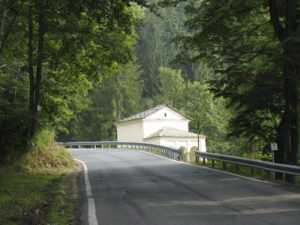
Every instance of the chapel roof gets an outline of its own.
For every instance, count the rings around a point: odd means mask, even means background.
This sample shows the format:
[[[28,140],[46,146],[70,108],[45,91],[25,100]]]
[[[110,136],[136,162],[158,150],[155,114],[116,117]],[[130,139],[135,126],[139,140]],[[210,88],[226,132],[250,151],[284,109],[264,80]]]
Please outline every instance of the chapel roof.
[[[182,138],[191,137],[195,137],[199,136],[195,133],[190,132],[181,130],[174,128],[168,127],[164,127],[145,138],[143,139],[148,139],[158,137],[178,137]],[[204,135],[200,135],[200,137],[205,137]]]
[[[141,112],[138,113],[129,117],[116,121],[116,123],[120,123],[130,121],[132,120],[143,119],[151,115],[156,112],[165,107],[167,107],[178,113],[184,117],[189,120],[193,120],[191,118],[178,110],[170,105],[166,104],[162,104],[154,107],[145,111]]]

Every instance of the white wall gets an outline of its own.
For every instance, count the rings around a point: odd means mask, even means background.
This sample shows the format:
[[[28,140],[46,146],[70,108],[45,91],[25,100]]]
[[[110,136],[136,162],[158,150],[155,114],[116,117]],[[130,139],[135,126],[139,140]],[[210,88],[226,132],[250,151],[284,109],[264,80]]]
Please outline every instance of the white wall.
[[[178,129],[182,130],[187,131],[188,127],[188,120],[170,120],[164,119],[166,120],[151,120],[145,119],[144,121],[143,119],[144,134],[144,138],[148,137],[149,136],[154,133],[160,129],[164,127],[169,127]]]
[[[145,137],[147,137],[160,129],[164,127],[169,127],[179,129],[184,131],[188,131],[188,126],[189,120],[178,113],[172,110],[165,106],[164,108],[156,112],[144,119],[134,120],[115,124],[117,129],[117,140],[125,142],[143,142]],[[193,138],[186,138],[164,137],[156,137],[145,141],[147,142],[155,144],[173,147],[178,148],[182,146],[186,147],[188,151],[194,146],[198,146],[197,137]],[[206,146],[204,136],[200,140],[200,151],[206,152]]]
[[[161,140],[161,138],[159,137],[154,137],[156,138],[151,138],[151,141],[150,139],[143,142],[159,145],[162,145]]]
[[[161,119],[178,120],[183,120],[181,119],[187,120],[187,118],[186,118],[180,114],[175,111],[171,109],[166,106],[166,107],[163,108],[148,116],[147,119]]]
[[[124,123],[115,124],[117,129],[117,140],[123,142],[143,142],[144,135],[143,132],[143,124],[142,120],[131,120],[133,121],[122,122]]]
[[[172,110],[167,107],[164,108],[154,113],[143,120],[144,134],[144,138],[147,137],[160,129],[164,127],[169,127],[179,129],[184,131],[188,131],[188,124],[190,120],[187,119],[178,113]]]
[[[195,146],[196,148],[198,145],[198,141],[197,137],[193,138],[194,137],[186,138],[167,137],[156,137],[154,138],[148,139],[147,138],[145,142],[162,145],[164,146],[173,147],[178,149],[182,146],[184,146],[187,150],[187,152],[190,152],[190,149]],[[206,148],[205,137],[200,137],[200,151],[202,152],[206,152]]]

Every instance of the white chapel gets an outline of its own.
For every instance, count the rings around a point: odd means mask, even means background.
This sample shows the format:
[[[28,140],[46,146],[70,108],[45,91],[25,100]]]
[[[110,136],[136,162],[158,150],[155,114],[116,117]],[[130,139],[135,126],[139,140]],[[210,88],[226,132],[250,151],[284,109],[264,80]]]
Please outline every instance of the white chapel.
[[[184,147],[189,153],[192,148],[197,148],[198,144],[198,134],[189,132],[188,125],[192,119],[183,113],[171,106],[166,104],[154,106],[155,107],[126,118],[120,120],[114,123],[117,129],[117,140],[121,142],[144,142],[176,148]],[[203,135],[199,135],[199,146],[201,152],[206,152],[206,145],[205,141],[206,137]]]

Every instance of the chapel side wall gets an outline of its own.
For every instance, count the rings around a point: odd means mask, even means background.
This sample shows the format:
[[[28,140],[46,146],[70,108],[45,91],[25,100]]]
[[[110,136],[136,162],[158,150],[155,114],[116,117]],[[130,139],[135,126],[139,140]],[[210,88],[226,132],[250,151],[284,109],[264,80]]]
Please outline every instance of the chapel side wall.
[[[157,145],[164,145],[161,143],[161,139],[159,137],[157,138],[147,139],[143,141],[145,142]]]
[[[191,138],[170,137],[161,137],[162,140],[161,141],[162,145],[173,147],[177,148],[178,149],[183,146],[184,147],[187,149],[187,152],[190,152],[191,148],[194,147],[198,147],[198,139],[197,137]],[[199,140],[200,142],[200,151],[202,152],[206,152],[206,141],[205,143],[206,138],[202,136]]]
[[[124,122],[120,124],[116,124],[117,130],[117,140],[121,142],[143,142],[143,137],[144,139],[143,132],[143,125],[142,120],[138,120],[140,121],[132,121]]]
[[[200,138],[200,151],[202,152],[206,152],[206,138]]]
[[[188,120],[170,120],[166,119],[154,120],[146,119],[143,121],[144,133],[144,138],[149,136],[155,132],[162,128],[167,127],[178,129],[185,131],[188,131]]]

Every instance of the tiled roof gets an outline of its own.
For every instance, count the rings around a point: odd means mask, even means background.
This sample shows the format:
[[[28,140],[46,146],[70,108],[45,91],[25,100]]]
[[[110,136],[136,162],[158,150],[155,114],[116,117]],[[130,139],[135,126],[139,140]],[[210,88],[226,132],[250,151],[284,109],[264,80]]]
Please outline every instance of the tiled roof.
[[[147,110],[136,114],[126,118],[122,119],[118,121],[115,122],[118,123],[129,121],[132,120],[143,119],[147,117],[161,109],[165,107],[168,107],[173,110],[180,114],[186,118],[190,120],[192,119],[186,115],[173,107],[167,104],[161,104],[163,105],[158,105],[153,108]]]
[[[146,139],[148,139],[156,137],[197,137],[198,135],[195,133],[190,132],[177,129],[168,127],[164,127],[145,138]],[[205,136],[201,135],[199,136],[204,137]]]

